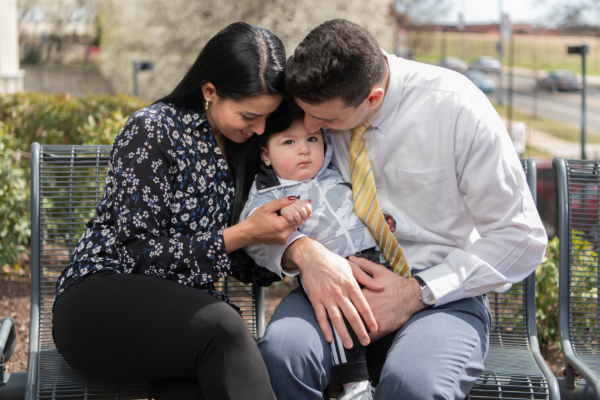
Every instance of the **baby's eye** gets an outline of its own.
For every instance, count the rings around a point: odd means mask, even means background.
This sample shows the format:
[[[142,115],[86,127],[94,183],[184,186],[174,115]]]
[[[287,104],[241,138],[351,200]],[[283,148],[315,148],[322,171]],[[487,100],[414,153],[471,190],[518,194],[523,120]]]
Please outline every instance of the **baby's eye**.
[[[287,140],[282,144],[286,145],[290,145],[294,144],[294,141],[292,140]]]
[[[318,137],[314,136],[313,137],[309,137],[308,140],[310,142],[316,142],[318,141]]]

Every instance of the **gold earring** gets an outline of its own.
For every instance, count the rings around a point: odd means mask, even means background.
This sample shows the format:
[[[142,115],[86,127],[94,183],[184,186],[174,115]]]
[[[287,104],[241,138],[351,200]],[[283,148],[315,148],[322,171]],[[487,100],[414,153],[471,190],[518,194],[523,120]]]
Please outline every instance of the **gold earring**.
[[[209,106],[209,104],[210,100],[208,99],[206,99],[205,110],[208,110]]]

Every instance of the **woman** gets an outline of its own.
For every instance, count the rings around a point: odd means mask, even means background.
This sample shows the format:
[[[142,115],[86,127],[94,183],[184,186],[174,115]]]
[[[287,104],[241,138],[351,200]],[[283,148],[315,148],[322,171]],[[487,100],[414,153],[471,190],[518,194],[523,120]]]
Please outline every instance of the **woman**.
[[[67,362],[82,375],[94,380],[115,383],[149,381],[155,399],[274,399],[265,366],[253,340],[237,310],[225,295],[215,290],[213,284],[220,278],[230,275],[263,285],[271,283],[275,277],[247,261],[242,254],[234,258],[232,253],[244,246],[255,243],[285,243],[295,228],[275,212],[295,200],[286,198],[267,204],[250,219],[232,226],[227,225],[244,204],[249,189],[233,182],[248,182],[246,176],[254,174],[253,156],[246,151],[246,142],[268,130],[283,130],[292,123],[293,101],[284,90],[285,53],[281,41],[268,31],[241,22],[227,27],[209,41],[190,70],[172,93],[152,105],[133,114],[116,138],[111,152],[106,188],[95,219],[89,222],[73,254],[71,264],[57,280],[53,320],[56,346]]]

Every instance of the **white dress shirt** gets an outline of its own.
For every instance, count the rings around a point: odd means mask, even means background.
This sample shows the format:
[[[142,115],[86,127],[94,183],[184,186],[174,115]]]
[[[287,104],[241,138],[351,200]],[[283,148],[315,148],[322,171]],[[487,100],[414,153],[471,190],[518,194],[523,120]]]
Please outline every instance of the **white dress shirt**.
[[[462,75],[450,70],[402,59],[385,53],[389,65],[390,81],[380,110],[369,120],[371,127],[362,135],[372,166],[381,207],[396,220],[395,236],[405,253],[411,269],[425,269],[418,274],[432,290],[439,305],[492,291],[504,291],[525,278],[541,263],[547,242],[547,236],[527,185],[524,173],[506,128],[488,99],[472,82]],[[334,150],[333,161],[346,181],[350,182],[349,155],[350,131],[332,135]],[[271,246],[273,265],[279,267],[286,246]]]

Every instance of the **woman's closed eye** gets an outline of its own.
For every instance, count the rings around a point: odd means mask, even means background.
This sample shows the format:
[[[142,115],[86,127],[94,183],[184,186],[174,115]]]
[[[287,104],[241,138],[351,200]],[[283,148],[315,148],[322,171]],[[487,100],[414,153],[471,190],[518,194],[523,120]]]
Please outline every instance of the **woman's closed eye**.
[[[243,115],[241,115],[244,120],[249,121],[253,120],[257,117],[254,116],[250,117]]]

